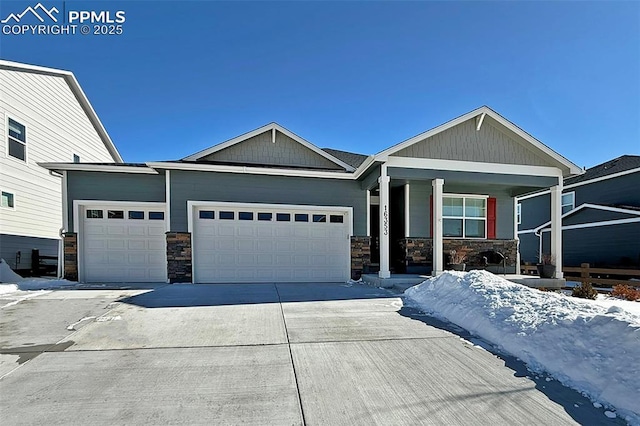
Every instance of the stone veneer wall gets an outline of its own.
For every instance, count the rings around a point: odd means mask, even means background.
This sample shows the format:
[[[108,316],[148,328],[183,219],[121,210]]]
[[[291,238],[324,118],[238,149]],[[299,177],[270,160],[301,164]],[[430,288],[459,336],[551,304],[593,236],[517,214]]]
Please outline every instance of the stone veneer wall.
[[[458,250],[462,247],[468,248],[467,258],[465,262],[467,265],[467,269],[474,268],[484,267],[483,260],[479,253],[486,251],[496,251],[502,253],[507,258],[505,263],[508,268],[515,268],[517,257],[517,240],[493,240],[443,239],[443,251],[447,257],[445,257],[445,264],[450,250]],[[398,241],[402,250],[405,254],[405,263],[408,268],[413,267],[432,266],[432,254],[433,246],[431,238],[405,238]]]
[[[351,278],[355,280],[360,278],[366,266],[370,265],[371,261],[371,238],[367,236],[351,236]]]
[[[192,258],[191,235],[189,232],[166,232],[167,258],[167,275],[170,283],[192,282]]]
[[[78,281],[78,261],[77,263],[78,255],[77,234],[72,232],[68,232],[63,235],[64,264],[64,279],[71,281]]]

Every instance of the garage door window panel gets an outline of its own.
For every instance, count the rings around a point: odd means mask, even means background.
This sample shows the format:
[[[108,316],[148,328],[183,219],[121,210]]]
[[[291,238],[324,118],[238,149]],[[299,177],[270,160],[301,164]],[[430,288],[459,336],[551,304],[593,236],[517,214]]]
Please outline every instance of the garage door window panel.
[[[222,220],[234,220],[235,216],[235,213],[232,211],[220,211],[219,214],[219,219]]]
[[[254,213],[252,212],[239,212],[238,216],[239,220],[250,221],[252,221],[254,217]]]
[[[291,219],[291,215],[288,213],[277,213],[276,216],[276,220],[279,222],[289,222]]]
[[[124,219],[124,211],[122,210],[109,210],[108,209],[107,214],[108,219]]]
[[[215,219],[215,212],[213,211],[200,211],[199,214],[199,218],[202,219]]]
[[[164,220],[164,212],[149,212],[148,216],[149,220]]]
[[[144,220],[145,214],[144,216],[144,211],[129,211],[128,214],[128,218],[134,220]]]
[[[89,219],[102,219],[103,217],[103,210],[90,209],[86,211],[86,217]]]

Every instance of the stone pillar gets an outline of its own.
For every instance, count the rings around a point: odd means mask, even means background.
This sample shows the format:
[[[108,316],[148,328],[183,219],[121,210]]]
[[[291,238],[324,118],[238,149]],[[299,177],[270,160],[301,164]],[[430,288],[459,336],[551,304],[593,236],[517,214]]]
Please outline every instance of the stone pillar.
[[[72,232],[67,232],[63,234],[64,271],[64,279],[71,281],[78,281],[78,255],[77,234]]]
[[[167,276],[170,283],[177,283],[192,282],[192,259],[191,236],[190,232],[166,232],[167,258]]]
[[[370,265],[371,261],[371,254],[370,250],[371,238],[367,236],[351,236],[351,278],[354,280],[359,280],[366,266]]]
[[[433,214],[433,231],[432,240],[433,238],[432,262],[433,268],[432,275],[436,276],[442,273],[444,269],[443,260],[443,189],[444,179],[433,179],[432,184]]]

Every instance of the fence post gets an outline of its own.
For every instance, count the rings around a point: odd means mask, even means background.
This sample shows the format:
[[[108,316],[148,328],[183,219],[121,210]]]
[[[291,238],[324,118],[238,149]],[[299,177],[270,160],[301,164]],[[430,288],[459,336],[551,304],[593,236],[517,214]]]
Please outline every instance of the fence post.
[[[589,269],[591,264],[587,263],[582,263],[581,266],[581,270],[580,274],[581,280],[580,280],[582,284],[586,284],[589,282],[590,274]]]

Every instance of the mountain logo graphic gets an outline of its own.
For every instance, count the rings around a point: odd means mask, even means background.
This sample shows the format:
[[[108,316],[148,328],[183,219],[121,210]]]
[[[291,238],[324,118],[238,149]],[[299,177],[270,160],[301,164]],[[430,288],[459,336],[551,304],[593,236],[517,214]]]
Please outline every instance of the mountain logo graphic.
[[[34,7],[28,6],[22,13],[16,14],[12,13],[8,15],[5,19],[1,20],[0,23],[5,24],[12,20],[16,23],[19,23],[24,16],[30,13],[37,19],[42,23],[46,22],[43,16],[47,17],[55,23],[59,22],[54,14],[59,13],[59,10],[55,7],[48,9],[41,4],[43,3],[37,3]]]

